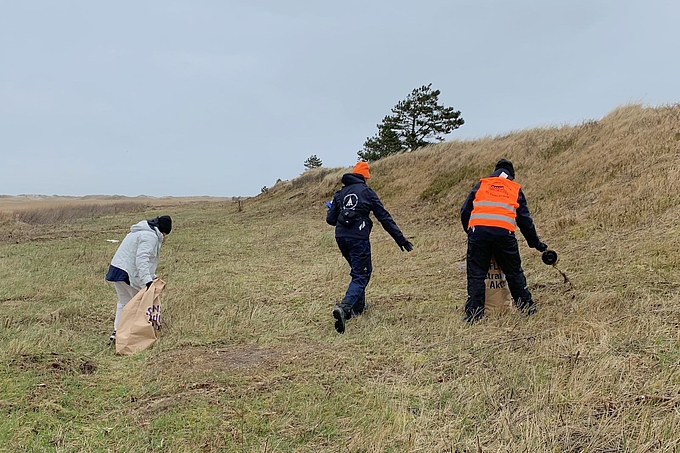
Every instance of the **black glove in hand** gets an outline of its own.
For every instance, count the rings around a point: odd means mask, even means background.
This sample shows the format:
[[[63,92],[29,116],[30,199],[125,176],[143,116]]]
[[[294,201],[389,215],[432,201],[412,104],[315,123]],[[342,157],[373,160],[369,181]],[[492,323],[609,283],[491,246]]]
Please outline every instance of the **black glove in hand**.
[[[152,281],[150,281],[146,283],[146,289],[147,291],[150,287],[152,283]]]
[[[407,241],[399,246],[402,251],[406,250],[407,252],[411,252],[413,249],[413,245],[411,242]]]
[[[539,241],[535,248],[540,252],[543,252],[548,249],[548,245],[544,243]]]

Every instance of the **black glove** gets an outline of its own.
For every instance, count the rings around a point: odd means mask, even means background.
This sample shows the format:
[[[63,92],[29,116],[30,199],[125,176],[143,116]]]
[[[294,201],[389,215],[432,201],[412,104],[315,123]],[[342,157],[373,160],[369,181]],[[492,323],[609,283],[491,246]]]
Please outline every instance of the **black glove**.
[[[411,252],[413,249],[413,245],[411,242],[407,241],[405,243],[401,244],[400,243],[400,248],[402,251],[406,250],[407,252]]]
[[[150,281],[146,283],[146,289],[147,291],[150,287],[152,283],[152,281]]]
[[[536,245],[535,249],[539,251],[539,252],[543,252],[548,249],[548,245],[544,243],[539,241],[540,242]]]

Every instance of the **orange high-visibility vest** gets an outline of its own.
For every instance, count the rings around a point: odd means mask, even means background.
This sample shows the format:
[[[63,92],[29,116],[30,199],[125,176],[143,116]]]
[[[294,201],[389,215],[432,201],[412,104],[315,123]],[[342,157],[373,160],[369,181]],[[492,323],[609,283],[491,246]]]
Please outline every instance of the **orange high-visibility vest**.
[[[473,207],[468,226],[488,226],[505,228],[513,233],[516,229],[516,210],[519,206],[518,199],[520,188],[520,184],[509,179],[500,177],[488,177],[480,180],[480,186],[473,201]]]

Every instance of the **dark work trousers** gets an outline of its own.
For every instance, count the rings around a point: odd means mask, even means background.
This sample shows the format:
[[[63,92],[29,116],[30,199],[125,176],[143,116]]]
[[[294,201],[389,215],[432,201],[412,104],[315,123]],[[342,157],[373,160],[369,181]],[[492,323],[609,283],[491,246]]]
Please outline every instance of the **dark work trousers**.
[[[349,285],[343,300],[338,304],[346,313],[347,318],[350,319],[353,313],[359,314],[364,311],[365,303],[365,290],[369,282],[372,271],[370,241],[366,239],[360,239],[340,237],[335,239],[343,256],[351,266],[350,275],[352,279]]]
[[[527,287],[515,234],[502,228],[492,227],[481,227],[477,226],[468,230],[467,269],[467,283],[468,297],[465,307],[466,314],[472,314],[483,311],[485,302],[485,279],[488,274],[492,255],[506,276],[508,287],[517,307],[522,308],[532,303],[532,297]]]

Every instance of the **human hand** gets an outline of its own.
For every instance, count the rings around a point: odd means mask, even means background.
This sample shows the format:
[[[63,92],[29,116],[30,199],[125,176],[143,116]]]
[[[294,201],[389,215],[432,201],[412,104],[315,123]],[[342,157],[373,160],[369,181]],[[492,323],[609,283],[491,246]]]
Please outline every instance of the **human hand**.
[[[544,243],[539,241],[535,248],[540,252],[543,252],[548,249],[548,245]]]
[[[404,242],[406,243],[400,244],[400,248],[402,251],[406,250],[407,252],[411,252],[413,249],[413,244],[409,241]]]

